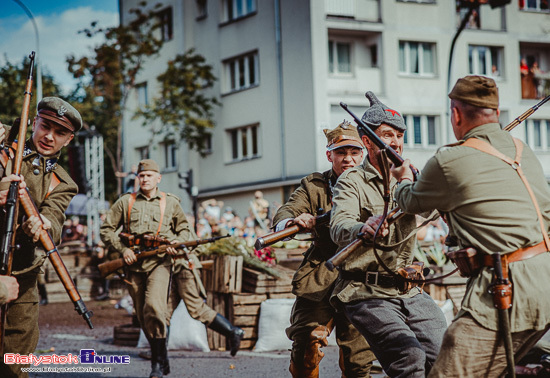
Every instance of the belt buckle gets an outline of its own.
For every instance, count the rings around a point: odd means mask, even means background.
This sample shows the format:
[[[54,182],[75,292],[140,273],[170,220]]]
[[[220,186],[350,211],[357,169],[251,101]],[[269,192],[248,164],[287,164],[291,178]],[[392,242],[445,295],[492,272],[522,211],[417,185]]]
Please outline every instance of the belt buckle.
[[[372,285],[378,285],[379,272],[366,272],[366,283]],[[369,277],[374,277],[374,282],[371,283],[369,279],[371,278]]]

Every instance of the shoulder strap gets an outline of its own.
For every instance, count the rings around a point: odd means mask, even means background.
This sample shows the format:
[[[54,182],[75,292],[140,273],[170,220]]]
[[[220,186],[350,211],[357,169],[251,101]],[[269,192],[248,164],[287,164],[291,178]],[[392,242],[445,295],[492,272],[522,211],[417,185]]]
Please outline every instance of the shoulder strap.
[[[47,198],[56,187],[60,184],[60,180],[56,173],[54,172],[52,172],[51,180],[50,183],[48,191],[46,194],[45,198]]]
[[[160,218],[158,228],[156,234],[157,235],[159,234],[161,229],[165,210],[166,206],[166,193],[162,192],[160,192],[161,197],[159,205],[160,205]],[[128,204],[127,222],[127,229],[129,232],[130,228],[130,218],[131,210],[136,200],[137,196],[137,192],[132,192],[130,196]]]
[[[531,200],[534,206],[539,220],[539,224],[541,231],[547,250],[550,250],[550,239],[544,225],[542,215],[537,201],[533,191],[524,174],[520,164],[523,145],[517,138],[513,138],[516,149],[516,155],[514,160],[503,154],[487,142],[476,138],[470,138],[461,145],[476,149],[480,151],[496,157],[502,160],[511,166],[518,174],[525,186],[529,194]]]

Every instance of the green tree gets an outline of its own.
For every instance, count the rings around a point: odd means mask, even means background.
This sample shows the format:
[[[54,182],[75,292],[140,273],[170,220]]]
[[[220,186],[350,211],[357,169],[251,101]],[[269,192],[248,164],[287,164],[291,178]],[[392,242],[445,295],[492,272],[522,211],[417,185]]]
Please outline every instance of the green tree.
[[[106,154],[106,161],[110,161],[112,173],[122,171],[122,124],[128,96],[135,86],[136,77],[142,70],[147,58],[156,56],[164,43],[155,31],[161,26],[161,22],[157,16],[157,9],[162,5],[158,4],[151,10],[145,12],[146,2],[141,2],[139,7],[129,10],[131,21],[126,24],[114,27],[102,28],[94,21],[88,29],[80,31],[89,37],[100,34],[104,36],[104,42],[95,47],[91,55],[78,58],[72,56],[68,57],[69,70],[79,82],[78,87],[72,96],[77,100],[75,105],[81,112],[86,123],[95,126],[97,131],[103,135]],[[121,179],[117,183],[116,192],[108,192],[108,197],[112,199],[121,191]]]
[[[196,53],[193,48],[183,54],[179,54],[173,60],[169,61],[167,70],[157,77],[162,89],[160,97],[154,99],[152,105],[137,111],[135,117],[142,117],[144,126],[150,126],[153,134],[162,135],[167,139],[178,137],[187,142],[189,146],[203,155],[206,149],[206,140],[215,124],[212,120],[212,107],[220,104],[216,98],[207,96],[204,92],[209,89],[215,84],[216,78],[212,72],[212,66],[208,64],[203,56]]]
[[[6,125],[11,126],[14,120],[21,115],[30,61],[28,57],[24,57],[20,64],[13,64],[6,58],[6,62],[4,66],[0,68],[0,122]],[[60,96],[60,91],[58,85],[49,73],[43,72],[42,76],[43,84],[43,96]],[[35,95],[32,96],[30,105],[29,118],[31,121],[36,114],[37,100]],[[35,82],[32,90],[36,90]]]

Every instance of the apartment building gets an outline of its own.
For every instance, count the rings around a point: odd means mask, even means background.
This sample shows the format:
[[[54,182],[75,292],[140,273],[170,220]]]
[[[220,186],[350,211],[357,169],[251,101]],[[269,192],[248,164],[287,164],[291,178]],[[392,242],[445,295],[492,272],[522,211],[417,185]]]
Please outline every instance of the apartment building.
[[[124,125],[124,160],[127,167],[144,157],[156,158],[163,170],[163,188],[180,195],[186,210],[191,210],[187,193],[178,187],[178,173],[192,169],[199,200],[214,198],[223,201],[244,217],[255,190],[262,190],[266,198],[275,205],[283,203],[302,178],[311,172],[328,170],[323,129],[333,128],[343,120],[351,118],[339,105],[342,100],[360,117],[369,103],[363,93],[373,91],[382,102],[402,112],[407,124],[405,156],[420,168],[439,146],[454,141],[447,110],[449,105],[447,93],[458,77],[470,74],[481,74],[494,77],[500,87],[501,123],[505,125],[537,103],[538,99],[550,93],[550,16],[547,0],[514,0],[504,7],[491,8],[488,4],[477,7],[457,40],[451,57],[451,44],[466,10],[453,0],[163,0],[159,16],[165,24],[163,35],[165,43],[160,56],[147,64],[130,99]],[[210,94],[217,96],[222,105],[215,109],[215,126],[209,144],[209,152],[204,158],[189,149],[183,141],[153,139],[149,130],[132,118],[134,109],[150,102],[159,92],[156,77],[164,70],[167,60],[193,47],[213,66],[218,82]],[[536,150],[550,179],[550,104],[540,109],[526,122],[512,132]],[[138,0],[120,0],[121,21],[126,22],[128,10],[138,4]]]

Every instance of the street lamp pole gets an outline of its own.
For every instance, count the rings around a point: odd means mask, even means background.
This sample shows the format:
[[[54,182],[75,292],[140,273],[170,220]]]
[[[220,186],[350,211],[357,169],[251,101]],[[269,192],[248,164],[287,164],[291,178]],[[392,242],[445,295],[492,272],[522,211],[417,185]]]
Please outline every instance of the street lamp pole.
[[[38,28],[34,17],[32,13],[26,6],[26,5],[19,0],[12,0],[16,3],[22,8],[30,19],[33,25],[35,31],[36,43],[36,56],[35,63],[37,75],[37,88],[36,93],[37,105],[41,101],[42,97],[42,88],[41,61],[39,35]]]

